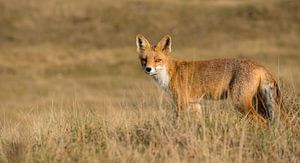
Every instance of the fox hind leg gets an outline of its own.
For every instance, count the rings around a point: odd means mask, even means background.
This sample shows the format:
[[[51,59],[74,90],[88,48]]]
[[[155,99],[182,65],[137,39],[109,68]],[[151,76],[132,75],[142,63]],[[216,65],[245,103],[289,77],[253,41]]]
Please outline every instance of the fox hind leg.
[[[250,79],[238,78],[231,86],[230,92],[231,98],[235,107],[241,112],[246,114],[247,116],[256,121],[264,127],[268,126],[267,125],[267,120],[261,115],[260,115],[258,111],[253,104],[253,100],[254,98],[257,93],[257,89],[260,81],[254,78]],[[243,85],[240,84],[242,83]]]
[[[239,102],[234,102],[235,107],[239,109],[239,111],[240,111],[245,114],[250,118],[257,122],[263,127],[267,127],[268,123],[268,121],[262,116],[259,113],[253,105],[252,100],[253,97],[250,96],[245,99],[239,100]]]

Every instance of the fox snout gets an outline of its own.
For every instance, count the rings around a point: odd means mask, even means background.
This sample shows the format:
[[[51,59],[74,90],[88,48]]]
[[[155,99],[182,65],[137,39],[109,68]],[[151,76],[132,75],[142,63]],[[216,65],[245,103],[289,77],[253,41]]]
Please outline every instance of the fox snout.
[[[149,75],[155,75],[156,73],[156,72],[155,68],[149,67],[151,66],[147,66],[144,68],[144,72]]]
[[[152,69],[151,67],[145,67],[144,71],[147,73],[150,73]]]
[[[162,72],[163,71],[167,69],[163,66],[157,66],[155,67],[147,66],[144,68],[144,72],[147,74],[152,76],[153,75],[157,75],[157,74]]]

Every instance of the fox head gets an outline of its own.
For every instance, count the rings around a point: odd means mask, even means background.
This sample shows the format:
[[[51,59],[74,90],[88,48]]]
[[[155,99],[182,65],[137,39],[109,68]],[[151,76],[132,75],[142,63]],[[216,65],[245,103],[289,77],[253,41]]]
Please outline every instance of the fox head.
[[[143,36],[139,34],[136,37],[137,52],[143,69],[145,73],[152,76],[157,74],[161,71],[166,69],[166,66],[170,57],[171,49],[171,43],[172,45],[171,37],[168,35],[164,36],[158,43],[157,45],[152,46],[147,39]]]

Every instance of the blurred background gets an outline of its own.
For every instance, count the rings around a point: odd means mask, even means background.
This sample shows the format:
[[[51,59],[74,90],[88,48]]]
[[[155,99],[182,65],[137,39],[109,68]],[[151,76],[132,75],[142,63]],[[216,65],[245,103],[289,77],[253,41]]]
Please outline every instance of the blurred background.
[[[26,108],[57,100],[77,99],[93,107],[101,106],[106,107],[109,100],[112,105],[125,101],[130,105],[133,98],[140,97],[140,94],[157,94],[157,90],[154,84],[141,70],[135,49],[135,36],[140,33],[144,35],[154,44],[167,33],[173,37],[173,57],[189,60],[196,59],[208,59],[229,57],[250,58],[267,67],[275,74],[276,78],[281,80],[289,86],[295,93],[299,95],[300,74],[300,1],[294,0],[251,0],[247,1],[233,0],[179,0],[169,1],[147,0],[143,1],[133,0],[108,1],[104,0],[51,0],[47,1],[35,0],[0,0],[0,102],[1,112],[8,112],[10,108]]]
[[[188,60],[203,60],[217,58],[249,58],[267,67],[280,83],[286,108],[292,111],[295,124],[299,124],[300,92],[300,0],[294,0],[121,0],[0,0],[0,162],[127,162],[159,162],[163,161],[180,162],[295,162],[299,159],[299,138],[280,124],[271,125],[271,130],[265,130],[250,123],[229,104],[220,102],[205,106],[205,113],[200,117],[185,119],[176,124],[172,115],[172,106],[152,80],[142,71],[136,51],[135,36],[142,33],[153,45],[166,34],[171,35],[173,40],[172,55],[176,58]]]

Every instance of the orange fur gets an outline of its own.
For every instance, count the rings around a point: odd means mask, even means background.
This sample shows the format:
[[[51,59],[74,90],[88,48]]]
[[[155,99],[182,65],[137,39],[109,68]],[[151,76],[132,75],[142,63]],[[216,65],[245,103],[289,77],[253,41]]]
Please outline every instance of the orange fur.
[[[270,72],[263,66],[257,64],[249,60],[239,59],[218,59],[203,61],[186,61],[173,59],[170,54],[172,42],[170,36],[164,36],[157,45],[152,46],[145,37],[141,35],[137,35],[136,39],[137,49],[142,66],[146,73],[152,76],[163,89],[174,98],[177,108],[177,113],[179,114],[181,110],[185,110],[189,108],[194,108],[192,102],[201,99],[225,99],[230,96],[233,102],[233,103],[238,110],[252,118],[256,121],[265,126],[278,115],[283,114],[280,93],[276,82]]]

